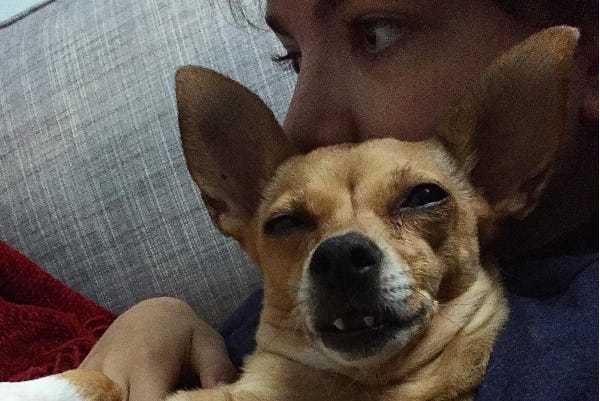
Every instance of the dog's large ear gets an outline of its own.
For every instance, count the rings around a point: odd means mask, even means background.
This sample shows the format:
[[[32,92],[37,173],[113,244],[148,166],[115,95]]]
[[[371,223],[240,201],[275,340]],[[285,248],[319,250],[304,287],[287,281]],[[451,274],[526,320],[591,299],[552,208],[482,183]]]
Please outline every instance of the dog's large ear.
[[[185,66],[178,69],[176,76],[176,91],[179,125],[183,150],[188,169],[199,190],[213,222],[221,232],[240,240],[244,228],[257,209],[263,188],[281,162],[295,153],[271,111],[255,94],[236,82],[214,71],[198,66]]]
[[[525,217],[535,206],[552,169],[552,163],[566,133],[567,125],[567,102],[569,74],[579,34],[575,28],[563,26],[550,28],[532,36],[509,50],[492,63],[478,82],[439,129],[438,136],[467,171],[474,185],[482,191],[494,209],[497,217]]]

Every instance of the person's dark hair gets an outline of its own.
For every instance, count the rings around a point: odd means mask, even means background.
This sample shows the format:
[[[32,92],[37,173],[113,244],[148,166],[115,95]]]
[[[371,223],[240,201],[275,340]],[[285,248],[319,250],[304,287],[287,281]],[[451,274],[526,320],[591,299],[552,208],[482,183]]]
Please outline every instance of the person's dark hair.
[[[498,6],[506,12],[518,18],[532,19],[534,18],[540,21],[540,24],[547,26],[552,25],[569,25],[577,27],[587,28],[591,25],[597,26],[598,18],[598,2],[594,0],[534,0],[530,1],[516,0],[495,0]],[[542,10],[543,15],[539,15],[539,10]],[[538,11],[534,13],[534,9]]]
[[[233,17],[236,22],[248,25],[254,28],[258,28],[264,25],[264,17],[266,0],[258,0],[250,2],[247,0],[228,0],[229,9]]]
[[[598,18],[598,1],[594,0],[495,0],[496,4],[503,10],[516,18],[533,19],[540,22],[540,27],[554,25],[566,25],[597,30]],[[255,27],[262,25],[261,20],[264,13],[266,0],[248,1],[250,0],[228,0],[230,10],[236,20],[242,21]],[[544,15],[538,15],[541,9]]]

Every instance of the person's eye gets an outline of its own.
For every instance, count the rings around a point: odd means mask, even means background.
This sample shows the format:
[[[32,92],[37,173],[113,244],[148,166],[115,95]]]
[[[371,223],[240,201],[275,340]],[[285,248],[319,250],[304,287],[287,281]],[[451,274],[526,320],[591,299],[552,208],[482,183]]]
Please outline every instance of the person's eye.
[[[379,53],[387,49],[401,40],[405,33],[405,27],[395,20],[390,18],[380,17],[369,17],[360,20],[354,24],[355,33],[358,37],[361,46],[370,53]]]
[[[301,53],[297,51],[291,51],[283,55],[273,55],[272,58],[273,61],[284,68],[291,68],[297,75],[300,71],[300,63]]]

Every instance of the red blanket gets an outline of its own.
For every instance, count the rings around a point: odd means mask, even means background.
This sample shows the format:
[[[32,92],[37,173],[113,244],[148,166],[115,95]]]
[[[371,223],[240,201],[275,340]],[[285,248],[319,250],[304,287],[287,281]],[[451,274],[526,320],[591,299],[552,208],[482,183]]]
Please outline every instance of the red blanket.
[[[16,250],[0,241],[0,381],[23,381],[61,372],[78,366],[98,339],[115,317],[112,313],[87,299],[51,276]]]

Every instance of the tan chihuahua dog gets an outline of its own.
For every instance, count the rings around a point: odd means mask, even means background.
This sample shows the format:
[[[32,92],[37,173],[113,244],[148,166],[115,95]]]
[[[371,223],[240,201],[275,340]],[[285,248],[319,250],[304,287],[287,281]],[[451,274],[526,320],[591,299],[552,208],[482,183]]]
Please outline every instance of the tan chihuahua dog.
[[[568,75],[579,32],[569,27],[555,27],[533,36],[498,58],[429,141],[407,143],[388,138],[322,148],[298,156],[268,108],[255,95],[227,77],[200,67],[186,66],[177,71],[176,86],[182,144],[188,167],[214,223],[223,234],[234,237],[262,270],[264,281],[264,305],[256,338],[257,350],[246,359],[242,376],[236,383],[213,389],[178,392],[167,401],[233,401],[472,400],[483,376],[498,332],[507,318],[508,309],[489,244],[500,224],[508,217],[523,217],[533,209],[551,171],[552,162],[565,134]],[[63,375],[81,392],[98,382],[82,370]],[[92,397],[94,392],[86,391],[86,399],[114,399]]]

